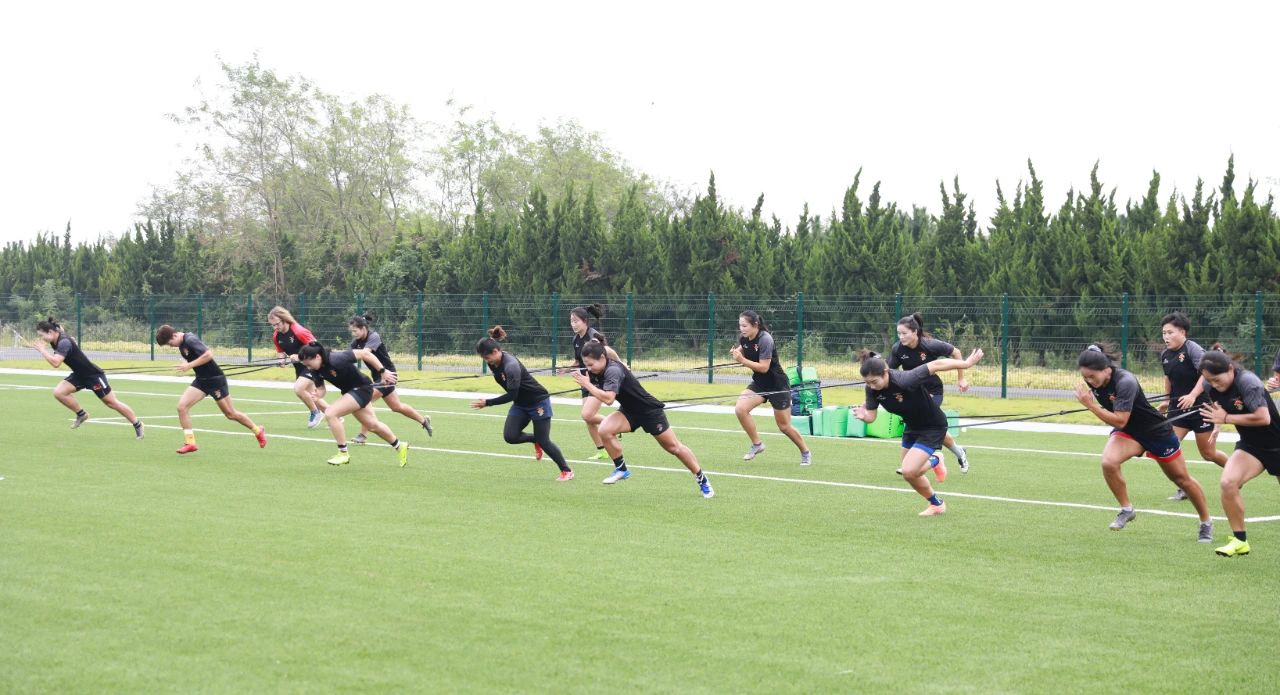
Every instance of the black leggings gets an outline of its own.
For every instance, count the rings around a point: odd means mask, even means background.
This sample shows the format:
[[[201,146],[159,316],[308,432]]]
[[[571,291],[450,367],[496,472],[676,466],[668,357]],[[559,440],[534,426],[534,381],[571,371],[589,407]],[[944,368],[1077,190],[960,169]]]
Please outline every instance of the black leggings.
[[[561,471],[566,471],[570,470],[560,449],[550,438],[551,418],[533,421],[533,435],[527,434],[523,430],[531,421],[528,415],[520,408],[511,408],[508,413],[504,428],[504,440],[510,444],[518,444],[536,442],[542,449],[556,464]]]

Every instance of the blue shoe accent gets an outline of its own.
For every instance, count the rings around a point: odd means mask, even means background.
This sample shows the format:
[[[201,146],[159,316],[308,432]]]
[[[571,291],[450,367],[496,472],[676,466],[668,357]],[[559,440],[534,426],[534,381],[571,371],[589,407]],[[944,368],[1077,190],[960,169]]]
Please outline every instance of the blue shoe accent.
[[[704,482],[699,485],[702,495],[706,498],[712,498],[715,494],[713,490],[709,482]]]

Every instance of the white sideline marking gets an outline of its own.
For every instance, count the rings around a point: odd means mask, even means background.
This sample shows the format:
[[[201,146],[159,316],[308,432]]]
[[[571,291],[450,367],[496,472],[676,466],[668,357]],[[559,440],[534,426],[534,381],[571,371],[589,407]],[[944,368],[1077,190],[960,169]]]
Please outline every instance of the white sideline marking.
[[[242,415],[251,416],[292,415],[298,414],[296,411],[252,412],[239,411]],[[169,415],[147,415],[144,420],[143,415],[138,418],[144,421],[144,425],[152,420],[165,419],[175,419],[180,417],[174,413]],[[224,413],[219,412],[213,413],[190,414],[189,417],[193,418],[214,418],[216,417],[225,418]],[[100,421],[108,421],[123,420],[123,416],[113,416],[97,418],[90,416],[90,420],[96,419]]]
[[[918,495],[913,489],[854,483],[793,478],[717,471],[710,471],[715,477],[724,477],[775,482],[903,493]],[[1082,503],[1047,501],[946,491],[943,496],[988,501],[1041,506],[1108,511],[1114,511],[1117,507]],[[529,460],[529,455],[417,446],[409,445],[411,450],[499,458]],[[1198,519],[1195,514],[1157,509],[1135,508],[1140,513],[1162,516]],[[284,439],[333,445],[332,439],[291,435],[268,435],[273,439]],[[686,469],[628,464],[629,469],[688,474]],[[250,433],[211,429],[195,429],[196,432],[246,437],[254,436]],[[582,465],[613,466],[612,462],[565,459],[569,462]],[[1254,517],[1245,519],[1250,523],[1280,520],[1280,517]],[[86,424],[101,424],[129,427],[128,423],[90,420]],[[181,427],[158,425],[154,429],[179,430]],[[1226,521],[1225,517],[1210,517],[1215,520]]]
[[[970,449],[1020,453],[1082,457],[1099,459],[1102,452],[1079,452],[995,446],[991,445],[966,445],[966,450]],[[434,415],[446,415],[505,419],[506,414],[458,411],[445,411],[417,408],[419,412]],[[853,443],[874,443],[900,445],[899,441],[895,439],[861,438],[832,438],[822,437],[823,441],[831,439]],[[742,435],[742,429],[730,429],[681,425],[678,429],[687,430]],[[113,392],[121,394],[153,397],[174,398],[176,394],[151,392],[125,391],[113,388]],[[263,399],[236,398],[237,402],[241,402],[278,405],[292,405],[301,402]],[[582,419],[555,418],[551,421],[570,424],[583,425]],[[1198,459],[1186,458],[1187,463],[1217,467],[1215,463]],[[758,431],[759,436],[786,437],[781,432]],[[391,413],[389,409],[375,405],[375,410],[385,413]],[[26,386],[27,390],[38,390],[43,387]],[[301,414],[300,410],[282,414]],[[0,373],[6,373],[13,370],[0,369]],[[466,395],[474,398],[475,393]],[[449,399],[454,396],[441,396]],[[45,372],[37,372],[39,376]]]

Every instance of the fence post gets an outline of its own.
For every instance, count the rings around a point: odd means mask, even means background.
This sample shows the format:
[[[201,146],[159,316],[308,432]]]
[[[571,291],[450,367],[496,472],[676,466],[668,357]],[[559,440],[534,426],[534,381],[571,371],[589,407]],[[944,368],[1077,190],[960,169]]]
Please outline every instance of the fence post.
[[[633,294],[627,292],[627,316],[626,321],[627,361],[628,369],[632,366],[634,335],[634,317]]]
[[[356,315],[361,317],[364,313],[364,297],[363,293],[356,293]]]
[[[892,318],[892,323],[896,324],[896,323],[903,315],[903,304],[901,292],[895,292],[895,303],[894,314]]]
[[[154,362],[156,344],[154,337],[157,328],[155,314],[155,296],[148,296],[148,314],[150,326],[150,332],[147,341],[150,347],[150,360]]]
[[[711,368],[714,363],[714,325],[715,303],[715,296],[712,291],[708,296],[707,359],[708,368],[707,373],[709,384],[713,383],[713,376],[714,370]]]
[[[424,309],[424,293],[419,292],[417,296],[416,336],[417,362],[417,370],[422,372],[423,352],[423,342],[424,338],[423,333]]]
[[[557,343],[558,339],[557,328],[557,318],[559,314],[559,304],[560,298],[558,292],[553,292],[551,298],[550,332],[551,340],[551,364],[552,374],[555,374],[557,363]]]
[[[803,362],[804,332],[804,297],[803,292],[797,292],[797,299],[796,341],[797,347],[796,366],[798,375],[801,371]]]
[[[306,308],[306,295],[304,291],[303,293],[299,293],[298,300],[298,306],[299,312],[297,317],[299,322],[305,326],[307,325]]]
[[[1255,294],[1255,325],[1254,329],[1255,335],[1255,373],[1259,375],[1265,374],[1264,369],[1263,342],[1262,338],[1263,330],[1263,292],[1259,290]]]
[[[203,330],[203,308],[204,300],[203,293],[198,293],[197,298],[197,329],[196,334],[202,338],[204,337]]]
[[[75,336],[77,342],[83,342],[82,323],[82,302],[81,293],[76,293],[75,298],[76,330]]]
[[[1007,398],[1007,376],[1009,356],[1009,302],[1008,293],[1002,295],[1001,314],[1001,398]]]
[[[250,292],[247,297],[246,312],[246,330],[247,362],[252,362],[252,339],[253,331],[252,327],[253,309],[253,296]]]
[[[489,292],[484,292],[482,296],[482,332],[486,335],[490,325],[489,318]],[[482,374],[487,373],[487,363],[482,360]]]
[[[1127,369],[1128,346],[1130,316],[1130,296],[1126,291],[1122,296],[1122,314],[1121,351],[1121,369]]]

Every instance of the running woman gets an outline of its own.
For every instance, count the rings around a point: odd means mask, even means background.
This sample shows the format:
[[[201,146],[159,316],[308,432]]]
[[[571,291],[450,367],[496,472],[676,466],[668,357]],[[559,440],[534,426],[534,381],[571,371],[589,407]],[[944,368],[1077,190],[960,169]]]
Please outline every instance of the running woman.
[[[741,393],[734,411],[752,445],[742,460],[752,460],[766,449],[759,435],[751,411],[768,400],[772,407],[777,428],[796,445],[800,452],[800,466],[811,465],[811,453],[799,431],[792,425],[790,385],[780,362],[776,357],[774,341],[763,319],[755,310],[746,310],[739,315],[738,325],[740,333],[739,344],[729,351],[733,359],[753,372],[751,384]]]
[[[369,406],[373,399],[373,382],[356,366],[362,361],[375,373],[380,373],[384,384],[394,384],[397,379],[396,373],[386,368],[371,351],[364,349],[333,351],[314,341],[302,347],[297,355],[301,364],[339,389],[341,397],[328,407],[324,414],[338,447],[338,453],[326,462],[332,465],[348,464],[350,460],[342,417],[351,414],[366,428],[376,434],[396,450],[399,466],[404,467],[408,462],[409,444],[399,439],[389,427],[379,421]]]
[[[604,443],[616,469],[601,482],[610,486],[630,477],[618,436],[625,433],[642,430],[652,435],[665,450],[676,457],[694,476],[704,498],[714,498],[714,492],[694,453],[677,438],[665,415],[665,405],[647,392],[632,373],[620,361],[607,357],[603,344],[592,342],[584,345],[582,355],[588,374],[575,372],[572,377],[583,388],[606,405],[618,404],[618,410],[608,416],[598,428]]]
[[[184,361],[178,364],[175,369],[179,374],[190,369],[194,371],[195,378],[180,397],[177,407],[179,422],[183,430],[184,444],[175,451],[179,454],[188,454],[198,450],[190,413],[192,407],[207,396],[211,396],[225,417],[241,424],[253,432],[260,448],[264,448],[267,443],[264,429],[256,424],[246,415],[235,410],[229,391],[229,386],[226,376],[214,359],[214,353],[193,333],[176,331],[171,325],[163,324],[156,331],[156,341],[158,345],[174,347],[178,349]]]
[[[574,364],[570,369],[562,370],[561,375],[569,374],[584,369],[585,365],[582,359],[582,349],[589,341],[595,341],[606,347],[607,354],[613,359],[619,359],[618,355],[607,343],[605,336],[592,325],[592,319],[598,321],[604,317],[604,307],[597,303],[589,306],[573,308],[570,312],[569,322],[573,333]],[[597,452],[587,459],[604,461],[607,454],[597,427],[605,418],[598,413],[602,404],[584,388],[580,391],[583,399],[581,415]]]
[[[1233,361],[1226,353],[1210,351],[1202,359],[1200,365],[1201,374],[1207,382],[1210,402],[1200,407],[1200,414],[1205,420],[1218,424],[1229,424],[1236,427],[1239,439],[1223,470],[1220,481],[1221,501],[1234,537],[1225,545],[1214,550],[1218,555],[1229,557],[1249,554],[1250,550],[1245,529],[1245,512],[1241,490],[1244,484],[1265,472],[1280,478],[1280,413],[1259,377]]]
[[[296,376],[293,391],[309,410],[308,429],[314,429],[321,423],[326,408],[324,379],[307,369],[298,358],[298,354],[303,346],[315,341],[313,334],[297,322],[289,311],[280,305],[271,309],[268,314],[268,321],[274,332],[272,338],[277,351],[277,356],[282,359],[281,366],[292,362]]]
[[[1169,403],[1174,403],[1175,411],[1173,430],[1180,442],[1190,432],[1194,432],[1198,451],[1204,459],[1224,467],[1228,459],[1227,455],[1216,448],[1216,428],[1214,424],[1201,418],[1197,412],[1200,406],[1208,402],[1199,370],[1200,361],[1205,353],[1204,349],[1194,341],[1187,338],[1190,327],[1189,319],[1180,312],[1173,312],[1162,319],[1162,335],[1166,348],[1161,355],[1161,362],[1165,377],[1165,392],[1169,394],[1169,400],[1158,407],[1161,412],[1168,413]],[[1187,493],[1179,488],[1169,499],[1175,501],[1187,499]]]
[[[499,344],[508,335],[501,326],[493,326],[488,337],[477,342],[476,351],[488,365],[495,381],[506,392],[496,398],[474,400],[471,405],[475,410],[510,402],[503,435],[508,444],[533,443],[536,460],[541,460],[545,451],[560,470],[557,481],[562,482],[573,480],[574,475],[558,446],[550,438],[552,407],[547,390],[531,376],[522,363],[513,355],[502,350]],[[533,435],[528,434],[523,431],[532,421]]]
[[[72,372],[54,390],[54,398],[77,415],[70,429],[78,429],[89,417],[72,394],[89,387],[102,403],[126,418],[133,426],[136,439],[144,439],[144,427],[131,408],[114,395],[103,370],[88,359],[75,340],[64,333],[62,328],[51,316],[44,321],[38,322],[36,329],[40,340],[27,342],[55,369],[65,363]]]
[[[352,338],[350,350],[366,349],[372,352],[387,371],[396,371],[387,348],[378,332],[372,329],[373,318],[368,315],[353,317],[349,322],[349,328]],[[430,417],[419,413],[401,401],[395,391],[395,385],[377,386],[373,391],[373,400],[383,399],[392,411],[401,414],[419,424],[429,436],[434,436]],[[351,441],[357,444],[366,444],[368,429],[362,425],[360,433]],[[372,376],[373,382],[381,382],[382,372],[373,372]]]
[[[891,348],[887,363],[890,369],[910,370],[936,359],[949,358],[960,361],[964,358],[959,349],[949,343],[934,338],[925,332],[922,315],[916,312],[899,320],[896,327],[898,339]],[[970,469],[966,450],[955,442],[950,433],[946,433],[942,444],[955,455],[962,475]],[[942,405],[944,397],[943,383],[939,377],[931,375],[925,381],[925,387],[938,406]],[[957,387],[963,394],[969,387],[963,368],[957,370]]]
[[[983,356],[982,349],[976,349],[964,360],[941,358],[926,362],[906,371],[892,370],[884,359],[874,353],[862,353],[860,373],[865,380],[865,404],[854,406],[851,414],[867,423],[875,422],[880,406],[904,419],[905,428],[901,444],[901,475],[929,503],[919,516],[939,516],[947,511],[946,503],[936,495],[925,474],[932,469],[938,482],[944,482],[947,474],[945,463],[937,455],[948,429],[948,421],[928,386],[930,378],[938,372],[972,368]]]
[[[1180,442],[1169,423],[1148,401],[1137,379],[1129,372],[1114,366],[1113,358],[1102,344],[1092,344],[1078,356],[1078,367],[1084,382],[1076,385],[1075,392],[1078,401],[1113,430],[1102,454],[1102,469],[1105,481],[1122,508],[1108,528],[1121,530],[1136,517],[1120,466],[1128,459],[1146,454],[1157,462],[1166,476],[1188,495],[1199,516],[1198,542],[1209,543],[1213,540],[1212,525],[1202,489],[1198,482],[1188,474],[1185,461],[1180,450]]]

